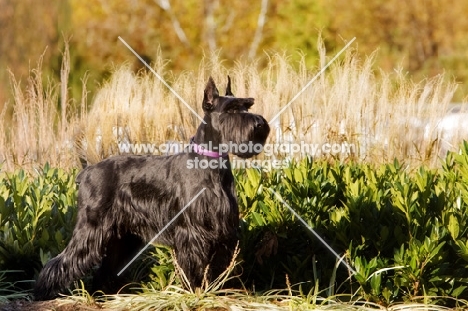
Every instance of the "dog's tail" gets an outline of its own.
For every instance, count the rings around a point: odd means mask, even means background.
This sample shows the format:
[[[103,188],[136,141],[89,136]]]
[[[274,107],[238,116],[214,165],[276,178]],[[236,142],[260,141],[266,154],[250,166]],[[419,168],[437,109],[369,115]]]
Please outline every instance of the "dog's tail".
[[[34,300],[47,300],[54,299],[70,285],[72,281],[82,277],[95,265],[99,263],[102,258],[101,249],[101,245],[102,237],[99,236],[102,230],[93,231],[82,228],[74,231],[72,239],[62,253],[49,261],[44,267],[40,273],[34,287]]]
[[[34,289],[34,299],[40,301],[53,299],[57,297],[60,291],[68,286],[69,278],[65,277],[66,271],[63,266],[64,266],[62,253],[56,257],[52,259],[45,265],[36,281]]]

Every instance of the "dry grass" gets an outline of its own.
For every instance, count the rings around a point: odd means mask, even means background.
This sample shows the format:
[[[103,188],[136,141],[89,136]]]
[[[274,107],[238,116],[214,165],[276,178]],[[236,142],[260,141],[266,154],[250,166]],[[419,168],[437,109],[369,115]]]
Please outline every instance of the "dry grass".
[[[279,122],[273,122],[269,142],[341,143],[354,144],[356,152],[345,157],[378,163],[391,161],[396,158],[413,166],[422,164],[437,165],[439,156],[449,149],[456,148],[467,131],[457,127],[449,134],[440,130],[440,121],[446,115],[456,87],[455,83],[445,83],[442,75],[416,84],[399,71],[391,75],[373,71],[373,55],[361,61],[351,50],[336,62],[280,115]],[[86,95],[78,105],[66,97],[67,65],[65,60],[61,84],[50,81],[43,83],[40,64],[34,69],[24,88],[11,76],[14,102],[5,106],[14,113],[11,119],[5,111],[1,115],[3,126],[0,130],[0,159],[3,163],[3,169],[41,165],[45,163],[66,168],[79,166],[80,156],[92,164],[119,151],[117,142],[152,143],[158,145],[167,141],[187,142],[200,122],[151,72],[134,73],[127,65],[117,68],[109,80],[104,83],[94,98],[90,110],[86,111]],[[172,88],[200,115],[204,87],[209,75],[213,76],[222,94],[229,74],[233,81],[233,90],[237,97],[253,97],[257,100],[251,111],[263,114],[269,121],[321,68],[307,69],[303,61],[295,65],[284,55],[276,54],[268,56],[266,68],[260,69],[257,63],[238,62],[233,68],[226,68],[215,53],[201,61],[198,72],[188,71],[175,75],[166,70],[166,64],[160,56],[153,65],[154,70],[167,79]],[[320,41],[320,64],[325,64],[328,58]]]
[[[433,311],[452,310],[461,310],[467,307],[466,301],[454,299],[453,301],[458,307],[453,309],[428,303],[414,303],[410,301],[383,306],[366,300],[356,295],[341,295],[326,297],[319,296],[321,293],[314,289],[307,293],[293,291],[290,286],[283,290],[273,290],[260,294],[253,293],[247,290],[226,288],[226,283],[230,280],[236,278],[235,274],[239,250],[236,246],[230,265],[217,279],[210,283],[205,281],[201,288],[191,289],[185,274],[175,260],[175,253],[173,257],[176,269],[176,277],[181,281],[177,284],[185,284],[184,288],[175,284],[175,278],[163,289],[157,289],[146,286],[140,289],[139,294],[98,295],[98,299],[89,294],[83,287],[74,291],[72,295],[56,300],[57,305],[64,306],[71,305],[75,307],[83,307],[87,306],[91,309],[118,310],[194,310],[221,311],[236,310],[240,311],[247,310],[279,311],[296,310],[339,310],[362,311],[385,310],[392,311],[415,310]]]
[[[44,81],[42,74],[42,56],[38,62],[36,68],[32,69],[25,86],[10,73],[10,77],[13,99],[13,103],[6,103],[0,117],[2,126],[0,130],[0,161],[3,170],[11,170],[19,168],[33,169],[48,162],[54,166],[69,168],[79,165],[73,145],[73,133],[76,120],[76,115],[68,115],[67,104],[72,101],[66,98],[68,75],[70,70],[68,61],[64,62],[62,68],[62,82]],[[64,59],[68,60],[68,47],[64,52]],[[61,108],[58,104],[61,99]]]

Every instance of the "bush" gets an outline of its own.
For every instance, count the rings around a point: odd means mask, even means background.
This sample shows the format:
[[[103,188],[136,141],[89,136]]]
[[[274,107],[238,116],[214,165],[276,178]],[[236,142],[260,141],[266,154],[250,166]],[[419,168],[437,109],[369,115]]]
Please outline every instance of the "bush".
[[[9,275],[16,275],[16,278],[31,279],[43,263],[60,252],[65,246],[71,236],[76,216],[76,197],[75,172],[69,173],[61,169],[51,168],[46,164],[43,169],[37,172],[33,176],[22,170],[12,173],[0,172],[0,270],[22,270],[21,275],[10,273]]]
[[[376,166],[369,164],[314,162],[308,159],[293,163],[285,170],[268,172],[252,169],[237,173],[238,196],[242,211],[242,248],[244,252],[244,273],[242,277],[245,283],[255,285],[257,289],[282,288],[287,287],[286,274],[292,284],[298,284],[300,289],[314,288],[328,294],[350,294],[383,304],[420,297],[447,297],[468,298],[465,284],[468,279],[468,231],[466,210],[468,202],[468,143],[464,143],[461,154],[449,153],[441,169],[429,169],[422,167],[412,172],[396,161],[391,164]],[[286,208],[285,203],[294,209],[308,224],[317,233],[354,268],[357,274],[353,275],[344,265],[337,266],[337,258]]]
[[[385,305],[398,301],[423,299],[425,303],[451,304],[451,298],[467,299],[468,263],[468,217],[466,212],[468,204],[468,143],[464,143],[460,153],[449,153],[439,169],[420,168],[414,171],[396,161],[383,165],[344,163],[306,158],[290,164],[286,169],[269,171],[257,169],[234,170],[241,216],[242,283],[254,291],[291,287],[303,292],[311,290],[324,296],[344,294]],[[23,270],[25,275],[16,274],[16,278],[30,279],[46,260],[63,249],[71,235],[76,215],[76,200],[75,171],[70,173],[46,166],[33,177],[22,171],[0,174],[0,270]],[[141,266],[135,268],[138,275],[152,270],[146,284],[152,288],[165,288],[174,277],[173,263],[168,248],[160,247],[154,251],[153,259],[145,257]],[[289,210],[288,206],[294,210],[318,236],[340,255],[342,260],[352,268],[348,270],[311,231]]]

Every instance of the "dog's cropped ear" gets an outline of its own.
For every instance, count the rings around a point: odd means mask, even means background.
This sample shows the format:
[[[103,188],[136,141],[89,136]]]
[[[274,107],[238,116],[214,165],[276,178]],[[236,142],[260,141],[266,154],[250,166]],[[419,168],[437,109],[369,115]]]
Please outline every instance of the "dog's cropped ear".
[[[243,102],[243,104],[244,108],[248,110],[248,109],[252,108],[251,107],[254,103],[254,98],[246,98]]]
[[[204,98],[203,100],[202,107],[205,112],[209,112],[213,110],[215,105],[214,101],[219,97],[219,92],[211,76],[210,76],[204,91]]]
[[[235,97],[231,90],[231,79],[229,75],[226,77],[228,77],[228,81],[226,89],[226,95],[224,96],[230,96]]]

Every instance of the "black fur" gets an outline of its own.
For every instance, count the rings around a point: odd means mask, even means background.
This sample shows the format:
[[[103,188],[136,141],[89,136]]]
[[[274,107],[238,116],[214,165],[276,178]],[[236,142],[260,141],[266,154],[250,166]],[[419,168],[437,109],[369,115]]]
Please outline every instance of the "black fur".
[[[205,269],[209,265],[208,280],[213,280],[228,266],[236,244],[239,216],[233,176],[228,160],[226,168],[208,169],[187,169],[187,161],[198,159],[217,160],[189,151],[171,156],[116,156],[86,168],[76,177],[79,185],[78,202],[78,219],[71,239],[64,251],[48,262],[39,275],[34,291],[35,300],[52,299],[65,290],[73,281],[82,277],[95,266],[101,265],[94,278],[94,288],[114,291],[123,284],[118,282],[117,274],[145,244],[153,238],[202,188],[207,188],[170,227],[161,234],[157,242],[174,248],[178,262],[193,288],[201,286]],[[232,94],[229,78],[225,96],[220,96],[211,76],[205,90],[202,106],[205,113],[204,122],[199,127],[193,140],[195,143],[216,146],[229,143],[239,144],[251,141],[263,145],[269,133],[268,123],[262,116],[247,112],[254,102],[253,98],[237,98]],[[250,157],[259,152],[237,152],[237,156]]]

